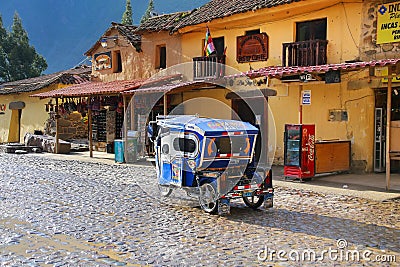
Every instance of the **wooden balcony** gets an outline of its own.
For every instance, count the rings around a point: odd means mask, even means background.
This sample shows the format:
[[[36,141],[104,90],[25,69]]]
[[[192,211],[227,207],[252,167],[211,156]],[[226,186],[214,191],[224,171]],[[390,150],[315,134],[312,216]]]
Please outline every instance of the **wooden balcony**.
[[[194,80],[202,80],[208,78],[217,78],[224,77],[225,73],[225,62],[226,56],[224,55],[220,56],[216,55],[210,55],[212,56],[204,57],[197,57],[193,58],[193,68]]]
[[[311,40],[309,41],[305,41],[289,43],[283,43],[282,66],[307,66],[322,65],[327,64],[327,40]]]

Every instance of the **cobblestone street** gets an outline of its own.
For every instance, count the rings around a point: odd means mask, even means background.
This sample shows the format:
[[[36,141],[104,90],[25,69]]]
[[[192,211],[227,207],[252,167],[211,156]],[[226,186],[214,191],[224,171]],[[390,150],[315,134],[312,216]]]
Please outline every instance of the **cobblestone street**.
[[[400,259],[400,200],[377,202],[348,196],[324,195],[308,191],[284,188],[275,188],[274,209],[253,211],[239,201],[232,203],[231,215],[224,217],[206,214],[200,208],[166,203],[141,186],[146,180],[155,180],[155,169],[150,166],[108,164],[50,159],[34,155],[23,155],[0,154],[0,266],[219,266],[398,266]],[[317,260],[296,260],[297,251],[300,255],[307,250],[315,251]],[[360,252],[360,261],[339,256],[349,250]],[[322,251],[331,249],[340,251],[332,258]],[[281,251],[280,258],[271,251]]]

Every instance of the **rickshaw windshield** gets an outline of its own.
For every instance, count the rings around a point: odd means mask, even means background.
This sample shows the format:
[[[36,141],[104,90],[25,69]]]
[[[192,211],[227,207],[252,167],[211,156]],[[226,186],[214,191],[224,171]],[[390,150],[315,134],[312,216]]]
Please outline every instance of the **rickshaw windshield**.
[[[246,141],[246,136],[226,136],[222,137],[219,137],[215,139],[215,143],[217,150],[219,154],[225,154],[238,153],[246,151],[246,149],[249,149],[250,143]]]
[[[196,144],[194,140],[186,138],[175,138],[173,142],[174,149],[178,151],[190,153],[194,153],[196,150]]]

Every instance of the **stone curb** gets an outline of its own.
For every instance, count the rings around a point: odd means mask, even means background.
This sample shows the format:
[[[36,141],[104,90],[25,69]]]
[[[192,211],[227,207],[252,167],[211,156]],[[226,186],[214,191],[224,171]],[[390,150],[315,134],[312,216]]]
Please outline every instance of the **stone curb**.
[[[273,182],[275,186],[286,188],[295,189],[306,190],[318,193],[327,194],[331,194],[329,195],[335,194],[340,195],[357,197],[380,202],[387,201],[395,199],[400,198],[400,193],[381,192],[377,191],[369,190],[358,190],[346,189],[331,187],[316,185],[307,184],[295,182],[291,182],[275,180]]]

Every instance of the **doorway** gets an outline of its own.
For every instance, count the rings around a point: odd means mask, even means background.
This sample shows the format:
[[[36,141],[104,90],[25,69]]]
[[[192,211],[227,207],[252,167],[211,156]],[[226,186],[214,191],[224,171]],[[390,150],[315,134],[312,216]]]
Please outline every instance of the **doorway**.
[[[9,110],[11,110],[12,111],[10,124],[8,138],[8,142],[11,143],[19,143],[20,141],[21,127],[21,121],[22,111],[25,107],[25,103],[21,101],[17,101],[15,102],[11,102],[9,105]]]
[[[266,102],[262,97],[256,98],[247,98],[245,101],[241,98],[232,98],[232,119],[236,120],[238,119],[245,122],[248,122],[260,130],[264,129],[263,133],[267,133],[268,121],[268,112],[265,111],[269,109],[265,106]],[[255,162],[265,163],[267,162],[268,148],[268,137],[259,133],[256,140],[255,155]]]
[[[387,131],[386,127],[387,123],[387,88],[375,91],[375,96],[374,141],[374,172],[385,172],[386,168],[386,141]],[[400,87],[394,87],[392,92],[391,129],[391,145],[390,150],[393,152],[400,152],[400,136],[398,136],[400,131]],[[391,161],[391,172],[400,172],[400,161]]]
[[[325,18],[323,19],[313,20],[309,21],[301,22],[296,23],[296,42],[304,41],[317,40],[326,40],[327,34],[327,19]]]
[[[9,130],[8,138],[8,142],[11,143],[19,143],[20,141],[21,117],[22,113],[22,109],[18,109],[16,110],[12,110],[12,112]]]

